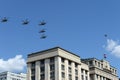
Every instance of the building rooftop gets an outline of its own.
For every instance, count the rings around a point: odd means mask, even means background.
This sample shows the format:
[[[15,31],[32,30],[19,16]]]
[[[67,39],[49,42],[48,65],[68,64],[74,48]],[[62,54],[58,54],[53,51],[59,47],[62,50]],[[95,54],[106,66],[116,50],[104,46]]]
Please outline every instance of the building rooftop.
[[[77,55],[76,54],[64,49],[60,47],[56,47],[52,48],[40,51],[34,53],[28,54],[28,57],[30,57],[30,56],[38,54],[49,51],[56,49],[60,49],[72,54],[78,57],[79,57],[81,56]]]

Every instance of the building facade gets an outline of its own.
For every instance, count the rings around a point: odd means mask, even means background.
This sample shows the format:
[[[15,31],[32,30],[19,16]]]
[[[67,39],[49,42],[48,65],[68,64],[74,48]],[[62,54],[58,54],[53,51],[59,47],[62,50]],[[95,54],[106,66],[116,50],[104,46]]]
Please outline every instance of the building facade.
[[[72,53],[59,47],[55,47],[55,48],[50,49],[34,53],[28,55],[27,66],[28,71],[27,74],[28,74],[27,76],[27,80],[89,80],[89,68],[87,64],[83,63],[81,63],[81,60],[79,56],[74,54],[75,53]]]
[[[10,72],[6,72],[8,71],[4,72],[1,72],[0,75],[0,80],[26,80],[26,74],[22,73],[18,74]]]
[[[109,62],[105,60],[100,60],[93,58],[86,59],[82,59],[77,55],[64,49],[59,47],[54,47],[56,48],[53,48],[30,54],[28,54],[27,63],[27,80],[118,80],[117,74],[117,70],[109,64]]]
[[[90,73],[90,80],[119,80],[118,76],[117,75],[117,71],[115,67],[111,66],[109,62],[103,59],[104,60],[99,60],[95,58],[90,58],[86,59],[82,59],[81,61],[87,64],[88,64]]]

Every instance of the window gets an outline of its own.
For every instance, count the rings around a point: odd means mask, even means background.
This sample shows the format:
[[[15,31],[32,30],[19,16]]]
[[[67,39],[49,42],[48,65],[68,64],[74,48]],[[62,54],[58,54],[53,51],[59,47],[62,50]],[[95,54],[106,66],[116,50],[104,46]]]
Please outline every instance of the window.
[[[41,65],[44,65],[44,60],[42,60],[40,61]]]
[[[97,61],[95,61],[95,67],[97,65]]]
[[[41,72],[44,72],[45,71],[45,67],[43,66],[41,66],[40,69]]]
[[[89,66],[92,66],[93,64],[93,62],[91,61],[89,61]]]
[[[71,67],[69,67],[68,70],[69,73],[73,72],[71,71]]]
[[[41,79],[39,80],[44,80],[45,79],[45,75],[43,74],[40,75]]]
[[[35,76],[31,76],[31,80],[35,80]]]
[[[54,63],[54,57],[53,57],[51,58],[50,59],[50,63]]]
[[[54,71],[52,72],[50,72],[50,78],[53,78],[51,79],[55,78],[55,74]]]
[[[75,77],[75,80],[78,80],[78,77]]]
[[[78,75],[78,70],[75,70],[75,75]]]
[[[100,67],[100,62],[98,62],[98,67]]]
[[[31,74],[35,74],[35,69],[31,69]]]
[[[81,73],[83,73],[83,71],[85,70],[81,69]]]
[[[65,66],[63,65],[61,65],[61,69],[64,70],[65,70]]]
[[[86,76],[88,71],[86,70],[85,70],[85,71]]]
[[[71,61],[68,61],[68,64],[71,65]]]
[[[72,80],[72,76],[73,75],[69,74],[69,80]]]
[[[66,73],[62,72],[62,78],[65,78],[65,74]]]
[[[88,80],[88,77],[86,75],[86,80]]]
[[[54,64],[50,65],[50,70],[54,70],[55,68]]]
[[[35,62],[32,62],[31,65],[32,68],[36,67],[35,66]]]
[[[78,66],[77,62],[76,64],[75,62],[75,68],[79,67]]]
[[[61,58],[61,62],[64,63],[65,61],[65,59],[63,58]]]
[[[103,68],[103,64],[101,64],[101,68]]]
[[[81,79],[84,80],[84,76],[82,75],[81,74]]]

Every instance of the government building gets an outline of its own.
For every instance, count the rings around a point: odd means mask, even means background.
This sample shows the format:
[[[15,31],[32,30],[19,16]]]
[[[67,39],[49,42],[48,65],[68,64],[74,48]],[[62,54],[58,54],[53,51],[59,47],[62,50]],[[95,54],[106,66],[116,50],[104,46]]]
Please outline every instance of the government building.
[[[16,73],[5,71],[6,72],[1,72],[0,75],[0,80],[26,80],[26,74],[22,73],[16,74],[18,73]]]
[[[28,53],[27,64],[27,80],[118,80],[117,74],[117,70],[113,67],[106,61],[98,60],[93,58],[87,59],[81,59],[80,56],[77,55],[71,52],[59,47],[55,47],[50,49],[49,49],[38,52],[33,53],[29,54]],[[99,68],[99,64],[100,62],[100,66]]]

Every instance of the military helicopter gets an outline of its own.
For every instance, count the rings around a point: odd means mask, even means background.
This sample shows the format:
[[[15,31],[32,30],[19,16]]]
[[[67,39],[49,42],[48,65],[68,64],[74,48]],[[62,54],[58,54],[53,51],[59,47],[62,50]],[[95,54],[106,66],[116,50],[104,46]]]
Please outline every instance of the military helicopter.
[[[43,36],[42,34],[40,38],[43,39],[47,38],[47,36],[43,34]]]
[[[1,22],[7,22],[9,20],[5,17],[1,19]]]
[[[104,33],[104,37],[107,37],[109,35],[105,34]]]
[[[43,21],[42,22],[41,21],[39,25],[44,26],[42,25],[46,25],[46,23],[47,22]]]
[[[43,33],[47,31],[44,29],[43,29],[39,31],[39,33]]]
[[[23,20],[22,24],[25,25],[29,24],[29,22],[26,18],[26,20]]]

